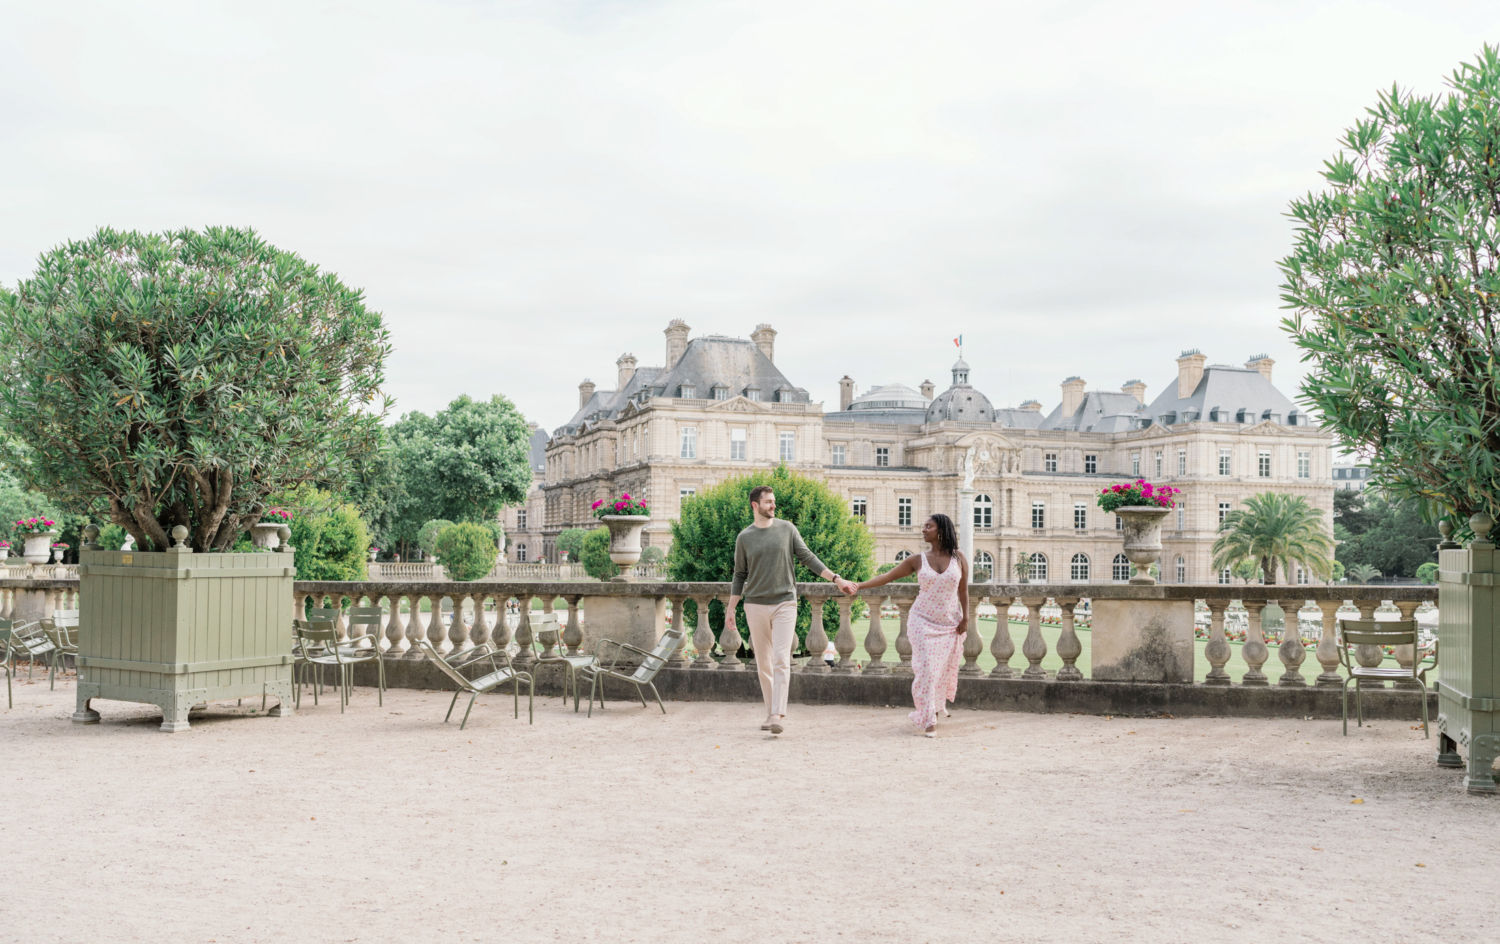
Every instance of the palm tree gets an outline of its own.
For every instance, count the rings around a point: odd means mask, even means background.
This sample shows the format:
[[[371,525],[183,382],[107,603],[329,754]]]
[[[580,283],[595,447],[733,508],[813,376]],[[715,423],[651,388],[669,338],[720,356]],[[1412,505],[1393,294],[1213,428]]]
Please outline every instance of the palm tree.
[[[1382,576],[1381,571],[1368,564],[1357,564],[1348,568],[1348,574],[1352,580],[1359,584],[1368,584],[1375,578]]]
[[[1276,493],[1263,493],[1244,500],[1244,509],[1229,512],[1220,526],[1220,535],[1213,547],[1215,571],[1232,566],[1246,559],[1259,561],[1266,585],[1276,585],[1278,563],[1289,566],[1291,561],[1299,562],[1322,580],[1327,581],[1332,573],[1333,541],[1325,527],[1321,513],[1309,505],[1303,497]]]

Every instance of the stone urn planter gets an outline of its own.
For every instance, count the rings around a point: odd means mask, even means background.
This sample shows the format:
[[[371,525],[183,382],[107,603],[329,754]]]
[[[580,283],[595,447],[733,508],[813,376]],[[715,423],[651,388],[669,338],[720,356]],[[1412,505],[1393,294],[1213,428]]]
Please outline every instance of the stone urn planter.
[[[264,550],[273,551],[279,547],[280,543],[278,531],[286,522],[274,521],[262,521],[252,526],[252,544],[256,547]]]
[[[52,555],[52,545],[60,535],[56,530],[42,533],[25,534],[23,558],[29,563],[39,565],[47,563]]]
[[[652,520],[646,515],[606,515],[599,518],[609,530],[610,536],[609,554],[612,562],[623,571],[620,575],[612,579],[616,581],[629,581],[629,569],[639,562],[642,553],[641,536],[643,529]]]
[[[1134,566],[1134,572],[1128,583],[1135,585],[1153,585],[1158,582],[1149,572],[1151,564],[1158,562],[1162,552],[1161,527],[1171,509],[1151,506],[1121,506],[1113,512],[1122,519],[1124,553]]]

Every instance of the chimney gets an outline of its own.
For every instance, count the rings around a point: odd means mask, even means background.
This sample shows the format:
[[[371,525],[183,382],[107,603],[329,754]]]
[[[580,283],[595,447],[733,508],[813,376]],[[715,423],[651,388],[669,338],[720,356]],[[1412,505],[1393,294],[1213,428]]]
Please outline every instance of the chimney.
[[[929,380],[924,380],[919,389],[923,397],[930,401],[934,398],[935,392],[935,385]]]
[[[666,361],[664,371],[669,371],[674,367],[685,351],[688,344],[690,329],[683,319],[673,319],[664,331],[666,338]]]
[[[1074,376],[1068,378],[1061,384],[1062,396],[1062,417],[1071,417],[1083,403],[1085,396],[1086,382],[1080,377]]]
[[[845,411],[849,409],[854,396],[855,381],[846,374],[839,382],[840,392],[840,411]]]
[[[767,359],[774,363],[774,342],[777,332],[767,324],[760,324],[751,335],[752,340]]]
[[[590,379],[586,379],[579,384],[579,408],[582,409],[590,400],[595,390],[595,385]]]
[[[1275,362],[1265,354],[1259,354],[1251,357],[1245,365],[1247,369],[1252,369],[1256,370],[1266,379],[1268,383],[1272,381],[1272,368]]]
[[[623,391],[632,378],[636,370],[637,360],[631,353],[624,353],[617,361],[618,377],[616,391]]]
[[[1198,349],[1191,349],[1183,352],[1177,360],[1179,366],[1178,389],[1178,399],[1184,399],[1190,397],[1198,385],[1202,377],[1206,358]]]
[[[1146,404],[1145,397],[1146,385],[1138,379],[1128,381],[1123,385],[1121,389],[1123,393],[1133,395],[1142,407]]]
[[[1040,412],[1042,408],[1042,403],[1033,399],[1024,400],[1020,405],[1018,409],[1036,412]]]

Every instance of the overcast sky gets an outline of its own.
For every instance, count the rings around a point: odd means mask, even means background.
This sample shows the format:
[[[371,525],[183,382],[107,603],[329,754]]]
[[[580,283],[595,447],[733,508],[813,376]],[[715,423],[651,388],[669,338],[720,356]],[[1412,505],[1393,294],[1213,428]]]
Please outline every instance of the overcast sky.
[[[1277,263],[1290,246],[1287,200],[1320,184],[1317,172],[1343,130],[1392,82],[1426,92],[1500,34],[1500,5],[1435,3],[818,2],[602,2],[88,3],[0,1],[0,279],[13,285],[46,249],[104,226],[150,230],[216,224],[247,226],[361,287],[393,332],[387,384],[399,411],[435,411],[459,394],[503,393],[549,430],[572,415],[583,376],[611,387],[620,352],[660,365],[665,323],[680,316],[698,333],[746,336],[762,321],[778,329],[777,363],[791,380],[836,409],[840,375],[860,384],[946,382],[961,332],[973,382],[1002,407],[1035,396],[1051,409],[1068,374],[1107,390],[1140,376],[1152,397],[1175,378],[1174,358],[1187,346],[1230,364],[1265,351],[1277,360],[1276,381],[1290,395],[1302,370],[1280,322]]]

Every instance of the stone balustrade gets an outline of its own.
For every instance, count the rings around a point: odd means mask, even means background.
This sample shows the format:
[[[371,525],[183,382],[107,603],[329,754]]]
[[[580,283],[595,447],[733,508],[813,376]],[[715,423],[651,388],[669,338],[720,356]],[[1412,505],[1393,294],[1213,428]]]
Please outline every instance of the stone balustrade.
[[[496,563],[485,579],[486,582],[535,581],[596,581],[585,573],[581,565],[538,562],[520,563],[501,561]],[[427,562],[372,562],[369,566],[370,581],[388,582],[395,581],[444,581],[448,578],[440,564]],[[664,561],[632,565],[631,579],[647,581],[665,580],[667,576]]]

